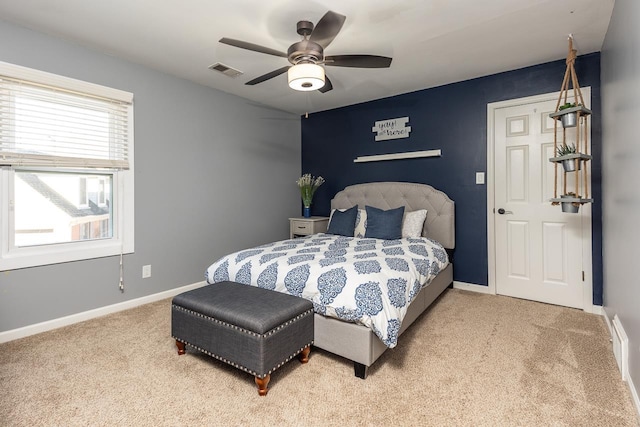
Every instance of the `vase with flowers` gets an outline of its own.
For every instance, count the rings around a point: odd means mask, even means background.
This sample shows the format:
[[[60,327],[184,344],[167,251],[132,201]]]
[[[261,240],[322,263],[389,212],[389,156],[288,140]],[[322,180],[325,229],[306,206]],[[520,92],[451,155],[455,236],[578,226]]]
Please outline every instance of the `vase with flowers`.
[[[297,184],[300,190],[302,200],[303,204],[303,217],[311,217],[310,209],[312,202],[313,196],[318,187],[325,182],[324,178],[320,176],[316,177],[310,174],[304,174],[297,180]]]

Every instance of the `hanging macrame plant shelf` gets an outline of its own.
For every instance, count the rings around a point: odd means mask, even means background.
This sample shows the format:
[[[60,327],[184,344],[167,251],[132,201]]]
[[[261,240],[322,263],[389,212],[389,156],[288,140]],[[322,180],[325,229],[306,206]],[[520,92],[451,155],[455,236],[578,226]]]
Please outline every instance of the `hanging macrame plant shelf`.
[[[548,159],[550,162],[562,164],[565,172],[574,172],[576,169],[579,170],[581,169],[581,163],[584,161],[591,160],[592,156],[587,154],[579,153],[575,153],[573,154],[569,154]]]
[[[560,120],[564,128],[576,127],[578,122],[577,118],[580,116],[586,116],[591,115],[592,111],[582,105],[579,105],[574,107],[566,108],[550,114],[549,117],[550,117],[556,120]]]
[[[554,205],[561,205],[562,211],[569,213],[578,213],[579,207],[586,203],[592,203],[593,199],[589,198],[588,185],[589,180],[587,162],[593,158],[587,153],[588,147],[588,127],[587,120],[592,111],[586,107],[578,81],[574,66],[577,52],[573,47],[573,37],[569,36],[569,50],[566,61],[567,66],[555,112],[549,114],[550,118],[554,119],[554,153],[559,155],[548,160],[554,164],[554,197],[549,200]],[[563,194],[559,196],[558,191],[560,176],[558,169],[559,164],[563,164],[562,185]],[[561,141],[558,141],[558,122],[562,124]],[[573,176],[573,188],[568,188],[568,176]],[[573,138],[576,143],[567,144],[568,138]],[[572,91],[573,101],[568,97]]]
[[[561,204],[562,212],[571,213],[578,213],[578,210],[581,205],[587,203],[592,203],[594,199],[589,199],[578,197],[574,195],[570,194],[566,194],[561,196],[560,198],[555,198],[551,199],[552,204]]]

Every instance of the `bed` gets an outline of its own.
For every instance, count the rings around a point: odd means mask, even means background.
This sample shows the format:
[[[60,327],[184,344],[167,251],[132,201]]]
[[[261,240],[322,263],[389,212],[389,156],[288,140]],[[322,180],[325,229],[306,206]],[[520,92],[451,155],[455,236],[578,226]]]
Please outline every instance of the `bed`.
[[[348,186],[331,200],[332,220],[338,225],[338,215],[354,212],[357,205],[358,215],[353,235],[318,234],[301,238],[284,240],[230,254],[213,263],[206,271],[207,282],[211,284],[227,280],[276,290],[309,299],[315,304],[314,346],[354,361],[355,376],[365,379],[370,366],[389,348],[395,347],[398,338],[417,318],[453,281],[453,266],[450,260],[455,245],[454,216],[454,202],[444,193],[424,184],[393,182],[378,182]],[[426,217],[408,237],[400,239],[383,239],[364,237],[365,229],[360,217],[369,212],[369,226],[375,225],[375,207],[385,214],[400,210],[404,206],[403,226],[409,217],[420,217],[426,209]],[[346,299],[350,295],[353,302]]]

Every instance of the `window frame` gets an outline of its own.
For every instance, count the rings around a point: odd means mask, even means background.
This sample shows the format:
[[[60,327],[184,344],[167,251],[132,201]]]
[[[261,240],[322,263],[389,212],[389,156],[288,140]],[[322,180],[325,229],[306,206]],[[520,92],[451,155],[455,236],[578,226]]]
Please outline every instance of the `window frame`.
[[[135,218],[134,201],[134,137],[133,104],[128,111],[128,149],[129,169],[99,169],[81,168],[9,166],[0,167],[0,271],[4,271],[126,254],[133,253],[135,248],[134,233]],[[79,241],[23,247],[14,247],[13,242],[15,234],[15,224],[13,218],[13,205],[15,186],[15,172],[23,170],[50,172],[95,173],[108,174],[112,176],[113,205],[112,210],[113,237],[86,241]],[[106,96],[114,95],[125,98],[134,99],[132,94],[115,89],[6,63],[0,62],[0,72],[15,77],[98,96]]]

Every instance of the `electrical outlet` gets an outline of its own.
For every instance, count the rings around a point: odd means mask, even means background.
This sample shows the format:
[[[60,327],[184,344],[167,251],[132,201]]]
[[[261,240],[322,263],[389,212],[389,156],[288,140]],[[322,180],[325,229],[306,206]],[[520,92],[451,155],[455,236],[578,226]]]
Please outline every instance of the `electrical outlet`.
[[[147,278],[151,277],[151,265],[144,265],[142,268],[142,278]]]

